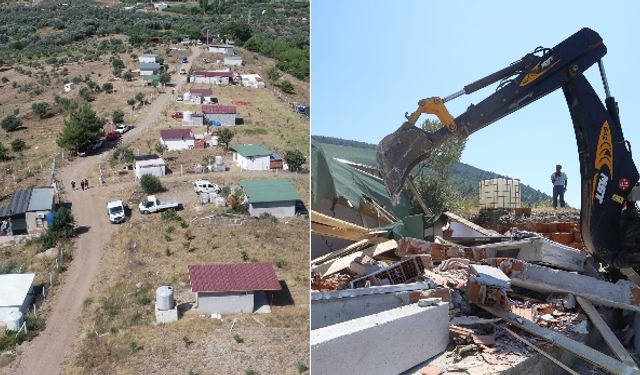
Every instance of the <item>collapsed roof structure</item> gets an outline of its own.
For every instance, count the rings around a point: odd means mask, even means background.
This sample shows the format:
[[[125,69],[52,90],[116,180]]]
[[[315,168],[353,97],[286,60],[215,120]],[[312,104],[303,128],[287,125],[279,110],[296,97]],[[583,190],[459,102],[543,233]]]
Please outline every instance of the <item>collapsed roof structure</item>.
[[[312,139],[312,220],[311,366],[315,374],[388,374],[395,373],[426,374],[467,373],[580,373],[603,370],[618,374],[640,374],[634,355],[640,345],[640,319],[634,319],[640,309],[640,288],[635,283],[621,278],[616,282],[599,271],[591,255],[584,251],[575,215],[569,220],[563,212],[527,218],[512,211],[504,213],[502,223],[513,224],[507,231],[488,229],[450,212],[435,213],[412,211],[410,195],[403,193],[398,206],[393,206],[375,167],[375,150],[332,144]]]

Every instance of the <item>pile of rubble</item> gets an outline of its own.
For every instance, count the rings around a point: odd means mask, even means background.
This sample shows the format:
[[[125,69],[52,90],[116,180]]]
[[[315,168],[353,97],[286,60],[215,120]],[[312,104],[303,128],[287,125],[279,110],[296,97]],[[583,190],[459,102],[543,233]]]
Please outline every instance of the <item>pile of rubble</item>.
[[[518,373],[551,373],[591,371],[598,374],[599,369],[618,374],[640,374],[635,361],[626,347],[640,346],[640,335],[634,335],[640,328],[640,287],[627,280],[609,281],[597,270],[590,256],[582,250],[576,217],[563,218],[535,216],[519,223],[503,220],[509,230],[493,232],[453,215],[448,216],[460,225],[481,234],[483,241],[476,244],[458,243],[444,231],[428,240],[409,238],[390,239],[378,237],[368,229],[351,224],[344,226],[340,220],[331,221],[324,215],[312,212],[312,222],[323,224],[322,233],[354,241],[351,245],[312,260],[312,367],[317,374],[339,373],[344,374],[413,373],[434,375],[450,373],[488,374],[514,370]],[[561,241],[552,233],[571,233]],[[550,231],[541,230],[548,223]],[[594,341],[602,345],[592,347]]]

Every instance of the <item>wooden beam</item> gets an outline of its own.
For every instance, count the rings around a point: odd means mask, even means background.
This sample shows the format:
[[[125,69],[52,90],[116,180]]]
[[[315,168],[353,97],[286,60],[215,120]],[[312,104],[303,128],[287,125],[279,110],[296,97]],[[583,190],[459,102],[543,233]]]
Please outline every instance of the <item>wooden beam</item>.
[[[624,363],[637,369],[637,364],[615,335],[591,302],[577,295],[576,299],[586,314],[591,320],[601,334],[611,351]]]
[[[353,243],[346,247],[329,253],[321,256],[312,260],[311,263],[313,265],[317,265],[325,262],[332,259],[347,255],[353,252],[357,251],[363,247],[369,244],[369,239],[364,239]]]
[[[320,213],[316,211],[312,210],[311,213],[311,220],[313,223],[317,223],[342,229],[347,230],[351,230],[357,232],[363,233],[367,233],[368,229],[364,227],[342,220]]]
[[[537,324],[522,318],[510,312],[491,306],[476,304],[475,305],[497,317],[504,319],[505,321],[530,333],[540,337],[551,343],[572,353],[589,362],[614,374],[621,375],[640,375],[640,371],[618,360],[608,356],[586,345],[571,339],[553,330],[538,326]]]
[[[413,180],[413,177],[409,175],[407,178],[407,184],[414,197],[419,204],[424,213],[428,215],[432,215],[433,214],[429,207],[426,204],[419,193],[417,189]]]
[[[565,365],[557,359],[541,349],[535,345],[525,338],[517,334],[513,331],[508,328],[504,328],[510,335],[524,343],[526,345],[530,347],[534,350],[553,362],[564,370],[573,375],[581,375],[574,371]]]
[[[456,221],[465,225],[487,237],[498,237],[502,236],[493,231],[489,230],[469,221],[464,218],[453,213],[449,211],[446,211],[442,213],[450,219]]]

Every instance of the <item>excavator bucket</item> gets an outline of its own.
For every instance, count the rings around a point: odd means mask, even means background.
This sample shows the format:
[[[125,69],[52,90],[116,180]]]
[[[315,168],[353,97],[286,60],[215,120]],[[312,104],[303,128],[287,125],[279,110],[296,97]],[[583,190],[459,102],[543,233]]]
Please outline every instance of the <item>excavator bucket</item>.
[[[377,155],[377,159],[378,167],[387,189],[391,196],[392,204],[397,204],[405,182],[411,171],[416,165],[427,158],[433,149],[437,147],[445,140],[455,134],[444,127],[433,133],[429,133],[415,126],[406,121],[402,126],[393,133],[389,134],[378,144]]]

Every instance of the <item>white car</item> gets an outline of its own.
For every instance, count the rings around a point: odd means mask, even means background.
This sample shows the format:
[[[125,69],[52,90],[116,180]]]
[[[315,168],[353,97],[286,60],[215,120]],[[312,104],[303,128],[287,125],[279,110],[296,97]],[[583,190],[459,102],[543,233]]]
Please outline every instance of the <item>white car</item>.
[[[111,201],[107,203],[107,208],[109,219],[111,223],[120,223],[124,222],[126,217],[125,212],[124,205],[121,199],[115,201]]]
[[[179,72],[180,75],[186,75],[187,73],[185,69],[183,68],[181,68]]]
[[[117,126],[115,130],[117,131],[115,132],[119,132],[117,133],[123,134],[130,130],[132,128],[128,125],[124,124],[121,124]]]
[[[220,187],[216,184],[206,180],[198,180],[193,182],[194,190],[196,194],[203,193],[218,193],[221,191]]]

